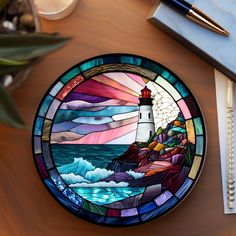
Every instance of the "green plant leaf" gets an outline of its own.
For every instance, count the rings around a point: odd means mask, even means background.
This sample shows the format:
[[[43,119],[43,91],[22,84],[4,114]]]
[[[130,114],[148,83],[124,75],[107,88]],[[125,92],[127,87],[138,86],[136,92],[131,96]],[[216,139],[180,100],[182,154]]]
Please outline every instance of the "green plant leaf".
[[[30,62],[28,61],[19,61],[6,59],[4,58],[0,58],[0,66],[17,66],[24,65],[28,63]]]
[[[32,66],[38,62],[39,62],[39,58],[37,58],[33,60],[26,64],[11,66],[1,65],[0,63],[0,77],[1,75],[10,74],[16,72],[20,70],[23,70],[31,66]]]
[[[2,85],[0,85],[0,122],[17,128],[24,128],[25,126],[25,124],[19,113],[13,100],[9,93],[8,93]]]
[[[26,68],[32,64],[32,62],[28,61],[19,61],[11,60],[3,58],[0,58],[0,75],[2,75],[12,73],[20,70]]]
[[[31,66],[32,63],[28,63],[30,64],[26,64],[17,66],[8,66],[0,65],[0,77],[1,75],[10,74],[16,72],[20,70],[25,69]]]
[[[60,36],[56,34],[34,33],[30,34],[21,35],[17,34],[0,34],[0,58],[3,58],[11,60],[21,61],[25,61],[40,57],[48,53],[56,50],[62,47],[67,43],[70,38]]]
[[[10,74],[16,72],[23,69],[27,68],[29,66],[24,65],[18,66],[1,66],[0,64],[0,77],[1,75]]]

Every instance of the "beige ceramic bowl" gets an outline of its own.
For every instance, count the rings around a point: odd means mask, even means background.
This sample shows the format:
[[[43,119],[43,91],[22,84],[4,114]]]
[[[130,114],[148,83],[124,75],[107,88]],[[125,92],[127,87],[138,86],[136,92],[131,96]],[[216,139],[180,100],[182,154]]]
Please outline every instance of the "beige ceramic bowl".
[[[77,4],[78,0],[34,0],[36,5],[38,9],[39,14],[43,17],[50,20],[56,20],[61,19],[67,16],[73,11]]]

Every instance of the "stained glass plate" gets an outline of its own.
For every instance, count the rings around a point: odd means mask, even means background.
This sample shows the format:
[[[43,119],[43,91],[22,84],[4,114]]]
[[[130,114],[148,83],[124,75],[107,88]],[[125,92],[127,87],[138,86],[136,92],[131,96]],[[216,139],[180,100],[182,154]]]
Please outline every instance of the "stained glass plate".
[[[67,209],[79,217],[98,224],[124,226],[143,223],[166,214],[180,203],[193,187],[201,171],[205,157],[206,139],[205,128],[203,118],[197,102],[185,84],[173,73],[158,63],[140,56],[121,54],[110,54],[96,57],[77,64],[58,78],[45,95],[38,109],[33,128],[33,150],[35,162],[40,175],[44,183],[53,196]]]

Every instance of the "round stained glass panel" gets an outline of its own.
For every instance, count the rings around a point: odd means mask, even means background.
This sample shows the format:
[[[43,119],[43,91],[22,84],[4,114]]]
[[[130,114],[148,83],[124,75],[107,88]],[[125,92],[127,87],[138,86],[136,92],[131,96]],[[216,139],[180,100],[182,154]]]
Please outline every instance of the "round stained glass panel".
[[[157,218],[168,212],[181,202],[192,188],[198,178],[204,160],[206,141],[204,122],[198,105],[190,91],[178,77],[160,64],[148,59],[138,56],[122,54],[110,54],[96,57],[80,63],[68,70],[53,84],[44,97],[38,109],[33,128],[33,150],[35,162],[42,180],[54,197],[70,211],[81,218],[100,224],[124,226],[138,224]]]

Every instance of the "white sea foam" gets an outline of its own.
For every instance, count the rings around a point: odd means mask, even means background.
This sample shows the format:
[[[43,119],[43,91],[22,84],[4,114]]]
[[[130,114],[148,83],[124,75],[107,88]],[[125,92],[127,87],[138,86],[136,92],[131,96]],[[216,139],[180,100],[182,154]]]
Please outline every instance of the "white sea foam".
[[[88,102],[79,100],[74,100],[76,101],[65,102],[67,103],[62,103],[61,107],[59,108],[64,109],[74,109],[85,108],[89,108],[94,106],[93,104]]]
[[[72,173],[68,174],[62,174],[61,176],[62,178],[66,183],[70,185],[71,184],[81,183],[86,182],[84,183],[88,183],[91,181],[86,180],[86,179],[79,175],[76,175]]]
[[[114,173],[113,171],[101,168],[95,168],[89,161],[85,160],[82,158],[74,158],[74,159],[73,163],[67,164],[58,168],[58,170],[64,180],[67,184],[74,184],[87,183],[94,182],[92,183],[99,182],[99,181],[108,177]]]
[[[109,181],[111,182],[105,182],[89,183],[80,183],[72,184],[69,186],[73,188],[80,187],[128,187],[128,183],[124,182],[121,182],[117,183],[113,181]]]
[[[141,178],[144,176],[144,173],[138,173],[131,170],[125,172],[128,174],[130,174],[128,175],[136,179]]]
[[[67,164],[58,168],[59,173],[60,173],[62,178],[66,183],[72,187],[127,187],[129,183],[123,182],[117,183],[113,181],[107,182],[105,182],[102,180],[110,176],[115,173],[113,171],[102,168],[95,168],[89,161],[85,160],[81,157],[79,158],[74,158],[74,159],[73,163]],[[136,179],[141,178],[145,175],[142,173],[138,173],[131,170],[129,171],[125,172],[131,176]]]
[[[92,182],[96,182],[98,181],[106,178],[113,174],[115,172],[105,169],[97,168],[94,170],[88,171],[85,176],[86,179]]]

